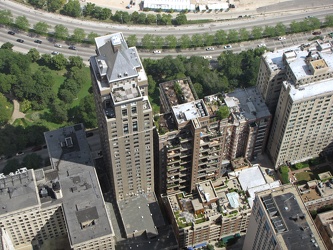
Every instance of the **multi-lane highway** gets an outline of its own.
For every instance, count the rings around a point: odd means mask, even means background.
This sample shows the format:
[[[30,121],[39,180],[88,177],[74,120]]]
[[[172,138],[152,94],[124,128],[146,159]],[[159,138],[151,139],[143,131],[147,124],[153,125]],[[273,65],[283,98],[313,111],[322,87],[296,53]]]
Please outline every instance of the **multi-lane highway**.
[[[158,35],[164,37],[171,34],[179,38],[181,36],[185,34],[191,36],[195,34],[215,33],[217,31],[222,29],[226,31],[233,29],[237,30],[241,28],[246,28],[250,30],[255,27],[275,26],[278,21],[288,25],[294,20],[301,20],[310,15],[322,20],[328,15],[333,15],[333,9],[328,6],[320,6],[312,9],[309,0],[303,0],[303,6],[302,10],[291,10],[283,12],[276,12],[277,7],[271,6],[269,10],[265,9],[264,13],[258,13],[258,10],[254,11],[255,15],[250,18],[237,18],[232,20],[218,21],[211,23],[198,25],[178,26],[136,26],[112,24],[79,20],[68,17],[33,9],[7,0],[6,1],[0,0],[0,9],[5,9],[10,10],[14,17],[25,15],[32,27],[36,22],[43,21],[50,25],[51,32],[56,24],[62,24],[68,28],[70,35],[75,28],[83,28],[86,34],[94,32],[100,35],[116,32],[123,32],[124,37],[135,34],[139,41],[146,34]],[[42,53],[50,53],[53,51],[57,51],[67,56],[74,55],[79,55],[87,62],[90,56],[94,54],[94,46],[85,45],[77,46],[78,50],[74,51],[68,49],[68,44],[57,40],[57,43],[61,43],[64,47],[60,48],[54,47],[55,40],[46,40],[46,38],[38,38],[44,42],[41,44],[34,43],[35,37],[29,37],[27,33],[18,33],[14,36],[7,34],[8,28],[1,27],[0,30],[0,44],[9,41],[15,45],[14,50],[26,52],[31,48],[36,48]],[[279,48],[299,43],[306,42],[308,37],[312,35],[310,34],[299,34],[288,37],[286,41],[281,42],[273,39],[245,42],[233,45],[232,50],[236,52],[254,47],[261,43],[265,43],[269,49]],[[140,55],[144,58],[150,57],[161,58],[167,54],[173,56],[181,54],[185,56],[197,55],[201,56],[210,55],[216,58],[225,49],[221,48],[217,48],[213,51],[207,51],[203,48],[179,51],[174,50],[168,51],[164,51],[160,54],[154,54],[149,51],[140,51]],[[226,18],[232,15],[221,12],[221,18]],[[25,43],[19,43],[15,41],[19,38],[24,39]]]

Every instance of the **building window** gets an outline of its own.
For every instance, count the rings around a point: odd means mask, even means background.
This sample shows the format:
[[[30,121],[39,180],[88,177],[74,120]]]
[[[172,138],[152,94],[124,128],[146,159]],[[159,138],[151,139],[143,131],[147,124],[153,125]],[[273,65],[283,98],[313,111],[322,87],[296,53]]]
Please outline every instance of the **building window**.
[[[137,121],[134,121],[133,124],[133,130],[134,132],[138,131]]]
[[[122,109],[122,114],[123,116],[127,116],[127,109]]]
[[[137,108],[135,107],[133,107],[131,108],[132,114],[136,114],[137,112]]]
[[[123,130],[125,134],[126,133],[127,135],[128,131],[128,124],[124,124]]]

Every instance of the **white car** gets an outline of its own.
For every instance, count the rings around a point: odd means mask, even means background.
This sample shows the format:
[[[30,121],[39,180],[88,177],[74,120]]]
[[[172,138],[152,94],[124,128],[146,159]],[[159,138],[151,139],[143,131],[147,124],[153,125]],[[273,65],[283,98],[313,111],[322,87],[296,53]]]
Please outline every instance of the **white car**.
[[[161,51],[159,50],[154,50],[153,53],[156,54],[161,54]]]
[[[54,55],[58,55],[60,53],[58,51],[54,51],[50,54]]]
[[[228,45],[224,46],[224,49],[231,49],[232,47],[232,45]]]
[[[208,55],[207,56],[203,56],[204,59],[212,59],[212,56]]]
[[[284,37],[279,37],[278,39],[279,41],[286,40],[286,38]]]
[[[258,44],[259,49],[261,47],[266,47],[266,44],[264,43],[260,43],[262,44]]]
[[[214,47],[209,47],[205,49],[207,50],[205,51],[214,51]]]
[[[60,44],[54,44],[55,47],[61,48],[63,46]]]

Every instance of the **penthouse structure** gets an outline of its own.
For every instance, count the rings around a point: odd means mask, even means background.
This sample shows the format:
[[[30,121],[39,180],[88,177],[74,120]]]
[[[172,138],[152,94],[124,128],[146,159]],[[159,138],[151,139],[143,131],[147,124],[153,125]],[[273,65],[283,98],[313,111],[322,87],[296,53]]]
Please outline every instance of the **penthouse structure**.
[[[44,133],[49,152],[52,169],[46,170],[28,170],[23,168],[7,176],[1,175],[0,184],[0,204],[2,208],[0,216],[0,228],[9,236],[13,249],[32,246],[53,249],[61,242],[66,249],[114,249],[114,233],[105,206],[103,195],[101,191],[95,169],[91,160],[89,147],[86,140],[84,128],[82,124]]]
[[[111,181],[115,197],[119,201],[144,193],[149,193],[154,191],[153,141],[153,131],[154,127],[152,113],[152,109],[148,99],[148,83],[146,74],[137,51],[135,47],[129,48],[122,33],[117,33],[95,38],[97,56],[90,57],[90,66],[93,90],[96,104],[98,124],[99,127],[104,159],[108,167],[108,171]]]
[[[295,187],[291,185],[285,185],[271,190],[267,190],[256,193],[249,224],[243,247],[243,250],[252,249],[263,249],[267,250],[274,249],[291,249],[295,250],[300,249],[327,249],[308,211],[301,200]]]
[[[267,93],[267,97],[264,96],[265,101],[272,107],[276,105],[274,118],[267,147],[270,156],[276,168],[283,164],[294,164],[317,156],[323,152],[331,152],[333,135],[332,130],[333,119],[332,117],[333,111],[332,107],[333,97],[333,56],[331,49],[327,49],[328,45],[317,42],[308,47],[291,48],[287,51],[271,52],[264,54],[262,64],[267,64],[269,58],[274,57],[275,64],[283,69],[280,78],[285,80],[278,84],[268,81],[266,83],[258,84],[258,89],[262,92],[264,84],[267,89],[275,89],[277,92],[280,87],[278,102],[273,102],[270,98],[276,95],[274,93]]]
[[[190,192],[196,190],[196,183],[220,177],[226,173],[226,167],[231,159],[239,157],[246,157],[250,159],[263,152],[269,128],[271,116],[265,104],[261,99],[255,88],[239,90],[223,96],[219,94],[207,96],[203,99],[198,99],[189,78],[166,82],[160,84],[161,108],[162,113],[157,120],[158,133],[156,137],[157,151],[155,152],[158,169],[156,175],[156,180],[159,185],[157,189],[159,194],[169,194],[181,191]]]
[[[230,179],[224,178],[214,182],[209,180],[202,182],[196,184],[196,191],[191,194],[187,195],[180,193],[169,195],[165,198],[167,206],[167,210],[170,218],[180,247],[186,247],[190,249],[198,248],[207,245],[210,240],[218,240],[224,237],[247,231],[248,224],[251,210],[246,198],[246,194],[242,191],[236,178]]]

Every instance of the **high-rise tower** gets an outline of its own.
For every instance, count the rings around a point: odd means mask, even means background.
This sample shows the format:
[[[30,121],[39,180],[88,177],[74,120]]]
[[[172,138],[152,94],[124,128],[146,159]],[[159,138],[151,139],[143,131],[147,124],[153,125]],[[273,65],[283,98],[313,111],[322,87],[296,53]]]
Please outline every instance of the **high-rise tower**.
[[[151,106],[147,96],[148,92],[148,83],[146,74],[137,51],[135,47],[129,48],[122,33],[117,33],[95,38],[97,56],[90,57],[90,67],[97,112],[97,116],[103,150],[104,159],[107,165],[109,174],[113,187],[114,195],[117,200],[123,200],[141,193],[149,193],[154,191],[153,144],[153,115]]]

